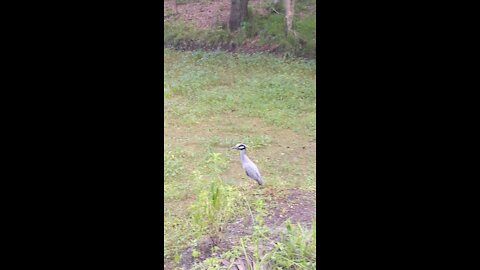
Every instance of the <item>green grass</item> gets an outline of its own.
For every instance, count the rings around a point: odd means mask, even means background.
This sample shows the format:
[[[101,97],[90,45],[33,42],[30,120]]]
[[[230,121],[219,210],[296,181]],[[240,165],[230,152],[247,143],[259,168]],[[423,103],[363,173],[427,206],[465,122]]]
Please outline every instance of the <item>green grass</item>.
[[[196,118],[214,114],[236,112],[244,116],[261,118],[270,124],[281,127],[294,129],[300,132],[314,135],[316,131],[315,119],[316,105],[315,63],[310,61],[293,60],[287,61],[263,55],[256,55],[250,56],[240,55],[230,56],[225,53],[205,53],[201,52],[183,53],[168,51],[165,61],[172,64],[165,67],[165,79],[164,88],[170,89],[170,95],[176,95],[188,100],[179,99],[175,106],[171,106],[166,112],[180,116],[185,123],[193,124],[199,120]],[[185,102],[194,102],[198,105],[191,108],[180,105]],[[188,67],[188,72],[181,71]]]
[[[306,229],[299,225],[294,225],[290,223],[286,224],[287,233],[280,242],[276,243],[273,251],[269,255],[268,253],[269,258],[275,267],[282,269],[316,269],[316,224],[314,219],[312,226],[311,230]]]
[[[265,226],[263,219],[267,212],[266,192],[278,189],[300,188],[306,190],[315,190],[315,158],[310,151],[298,156],[300,161],[290,161],[285,145],[304,145],[316,139],[316,109],[315,62],[296,59],[285,60],[265,55],[238,55],[225,53],[183,52],[164,49],[164,132],[165,136],[164,165],[164,259],[172,266],[178,266],[183,252],[189,247],[194,247],[193,255],[198,258],[202,255],[196,244],[204,237],[219,235],[230,222],[241,217],[255,215],[255,234],[244,238],[244,245],[249,248],[258,246],[272,235]],[[266,186],[261,189],[254,186],[246,177],[239,163],[239,152],[229,148],[239,142],[249,145],[249,155],[258,165],[266,180]],[[218,256],[199,263],[198,269],[215,269],[220,260]],[[259,250],[256,258],[259,262],[282,264]],[[232,250],[225,252],[225,256],[237,257],[244,253],[240,242]],[[298,263],[304,263],[295,255],[276,253]],[[286,246],[289,239],[282,239]],[[310,256],[306,261],[311,262]],[[302,162],[302,155],[306,155]]]

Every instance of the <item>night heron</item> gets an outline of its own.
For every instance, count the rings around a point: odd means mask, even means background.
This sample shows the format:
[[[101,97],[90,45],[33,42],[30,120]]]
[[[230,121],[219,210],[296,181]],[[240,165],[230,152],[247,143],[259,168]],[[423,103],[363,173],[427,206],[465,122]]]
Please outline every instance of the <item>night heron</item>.
[[[259,185],[263,185],[263,180],[261,175],[256,165],[250,160],[246,154],[246,151],[247,145],[240,143],[231,148],[234,149],[241,151],[240,156],[242,164],[242,166],[246,173],[248,177],[249,177],[256,181]]]

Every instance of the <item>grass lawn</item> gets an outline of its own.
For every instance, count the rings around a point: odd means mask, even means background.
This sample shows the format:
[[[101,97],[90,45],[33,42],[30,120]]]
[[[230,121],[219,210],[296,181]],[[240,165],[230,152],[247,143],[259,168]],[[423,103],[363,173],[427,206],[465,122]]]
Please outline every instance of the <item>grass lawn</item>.
[[[256,265],[257,270],[262,266],[272,267],[277,266],[286,269],[315,269],[316,261],[315,247],[316,135],[316,66],[314,61],[296,60],[285,60],[265,55],[234,55],[225,53],[181,52],[164,49],[164,168],[164,235],[165,269],[228,269],[228,264]],[[240,163],[239,152],[229,148],[240,142],[248,144],[247,154],[258,166],[265,180],[265,186],[260,187],[245,175]]]

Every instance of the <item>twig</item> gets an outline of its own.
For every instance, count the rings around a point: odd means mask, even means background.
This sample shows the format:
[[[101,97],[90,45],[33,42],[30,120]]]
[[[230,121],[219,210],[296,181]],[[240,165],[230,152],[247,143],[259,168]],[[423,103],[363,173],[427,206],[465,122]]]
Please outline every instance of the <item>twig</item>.
[[[250,213],[252,220],[252,225],[255,225],[255,221],[253,215],[253,214],[249,205],[249,204],[244,195],[242,191],[242,197],[246,203]]]
[[[284,15],[282,14],[277,11],[276,11],[274,7],[271,7],[271,9],[275,12],[280,15]]]

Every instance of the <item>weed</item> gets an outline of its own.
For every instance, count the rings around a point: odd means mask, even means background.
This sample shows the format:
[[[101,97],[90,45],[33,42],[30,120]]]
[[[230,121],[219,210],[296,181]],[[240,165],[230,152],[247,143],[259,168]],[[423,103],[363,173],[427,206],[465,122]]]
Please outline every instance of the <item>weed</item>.
[[[237,259],[240,255],[241,257],[242,252],[241,248],[239,246],[235,246],[230,250],[226,252],[222,255],[222,259],[223,258],[230,261],[232,264],[236,258]]]
[[[293,225],[288,221],[286,224],[287,234],[283,237],[282,241],[275,244],[275,249],[271,252],[270,257],[275,266],[288,269],[316,269],[316,227],[315,220],[312,221],[312,230],[308,231],[299,225]]]
[[[238,196],[232,187],[226,186],[219,181],[211,181],[209,190],[205,190],[200,193],[196,202],[191,207],[192,222],[195,226],[198,235],[209,235],[212,239],[220,233],[225,225],[237,212],[240,207],[236,202],[238,201]]]
[[[211,171],[218,174],[219,173],[226,169],[228,163],[228,159],[223,155],[220,153],[210,152],[207,156],[206,164],[210,170]]]
[[[183,170],[182,162],[181,157],[179,154],[171,151],[166,151],[168,152],[164,152],[164,179],[168,180],[173,179],[181,174]]]
[[[220,266],[220,260],[219,258],[211,257],[213,258],[209,258],[202,262],[202,264],[192,267],[192,270],[218,270]]]

